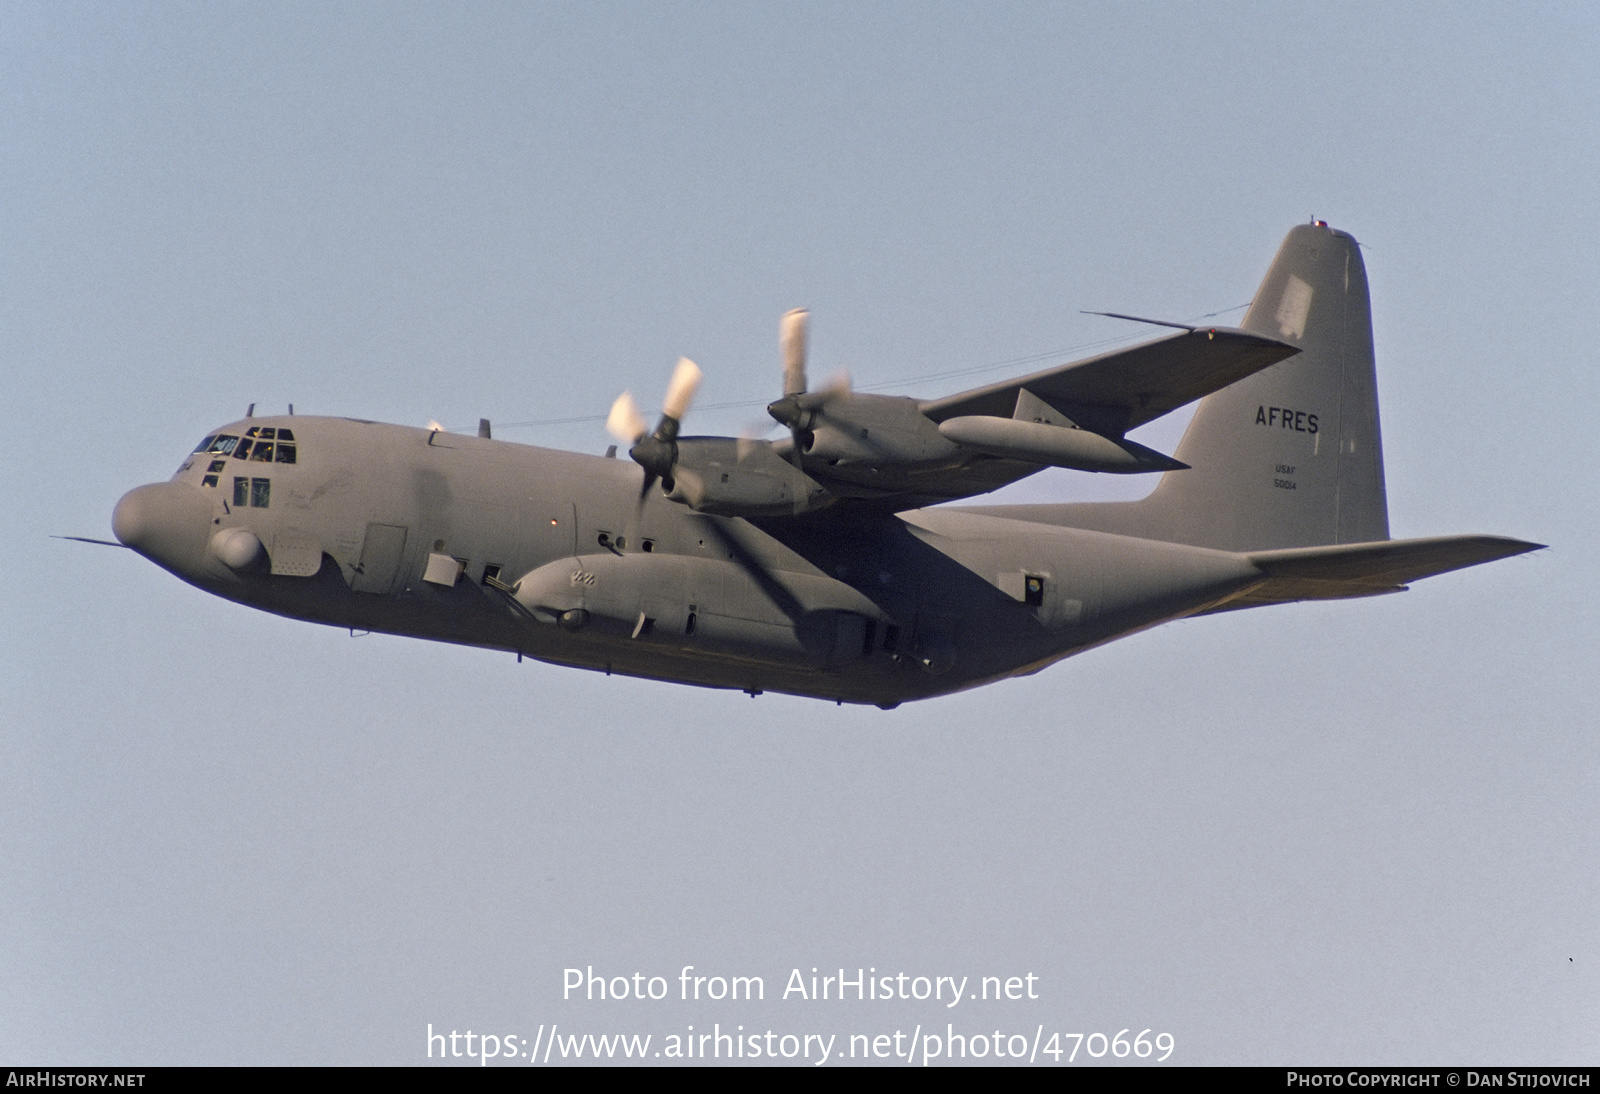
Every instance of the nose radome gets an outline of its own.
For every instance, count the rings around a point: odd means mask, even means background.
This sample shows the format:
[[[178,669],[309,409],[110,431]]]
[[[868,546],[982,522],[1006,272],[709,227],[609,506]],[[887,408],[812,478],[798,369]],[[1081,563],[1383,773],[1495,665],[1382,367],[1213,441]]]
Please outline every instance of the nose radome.
[[[170,570],[185,573],[198,569],[209,533],[212,507],[209,498],[197,488],[186,483],[167,482],[145,485],[130,491],[119,500],[112,515],[112,528],[119,541]]]

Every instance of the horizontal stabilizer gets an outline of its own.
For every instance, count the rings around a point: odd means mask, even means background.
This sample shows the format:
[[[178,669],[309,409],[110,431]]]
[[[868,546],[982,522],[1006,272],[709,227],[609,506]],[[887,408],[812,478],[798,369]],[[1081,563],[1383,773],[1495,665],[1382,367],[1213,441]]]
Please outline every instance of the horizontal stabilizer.
[[[1064,413],[1081,427],[1119,437],[1126,432],[1251,375],[1299,352],[1299,348],[1268,336],[1230,328],[1206,328],[1189,331],[1016,379],[921,403],[920,410],[935,423],[962,416],[984,415],[1011,418],[1023,389]]]
[[[1412,581],[1540,549],[1543,545],[1500,536],[1468,535],[1286,549],[1248,553],[1247,557],[1265,576],[1267,580],[1211,611],[1220,611],[1303,600],[1354,598],[1403,591]]]

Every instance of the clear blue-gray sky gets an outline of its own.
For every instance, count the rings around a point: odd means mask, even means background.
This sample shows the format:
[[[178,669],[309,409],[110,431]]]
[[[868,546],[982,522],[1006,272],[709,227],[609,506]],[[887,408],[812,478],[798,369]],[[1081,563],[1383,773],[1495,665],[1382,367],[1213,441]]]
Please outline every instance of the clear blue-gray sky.
[[[1600,15],[1592,4],[1261,4],[275,5],[8,3],[0,13],[0,392],[9,411],[0,485],[13,524],[0,545],[0,1061],[16,1063],[424,1063],[427,1030],[677,1034],[743,1025],[748,1033],[908,1033],[1171,1032],[1180,1063],[1593,1063],[1600,1055],[1600,840],[1594,415],[1600,410],[1600,253],[1589,232],[1600,165]],[[1431,580],[1403,596],[1247,612],[1171,625],[1015,681],[887,713],[609,678],[483,652],[296,624],[203,595],[128,552],[47,538],[108,535],[111,506],[131,486],[165,479],[208,428],[259,407],[469,428],[489,416],[506,439],[599,452],[609,442],[597,418],[624,387],[654,399],[679,353],[706,368],[696,431],[738,431],[778,392],[777,316],[800,303],[813,309],[812,371],[932,397],[1140,334],[1080,308],[1187,319],[1246,303],[1287,228],[1314,215],[1360,238],[1371,275],[1393,534],[1500,533],[1551,544],[1549,551]],[[1036,975],[1037,999],[994,1003],[808,1003],[780,997],[792,969],[940,976]],[[671,978],[661,1003],[562,1001],[562,969]],[[765,977],[765,1001],[676,1002],[680,968]],[[1093,477],[1060,472],[1012,496],[1106,497]],[[1182,416],[1146,441],[1170,445]]]

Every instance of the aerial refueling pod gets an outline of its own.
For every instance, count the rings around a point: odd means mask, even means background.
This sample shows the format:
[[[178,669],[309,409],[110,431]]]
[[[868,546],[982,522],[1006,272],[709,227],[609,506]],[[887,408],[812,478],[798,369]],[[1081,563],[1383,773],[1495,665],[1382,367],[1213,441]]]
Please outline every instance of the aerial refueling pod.
[[[1078,470],[1119,474],[1132,474],[1187,469],[1188,465],[1132,441],[1116,440],[1090,430],[994,416],[975,415],[950,418],[938,424],[938,430],[946,438],[964,447],[992,455]]]
[[[511,587],[514,600],[536,620],[577,632],[594,631],[614,638],[620,636],[665,649],[680,649],[775,666],[819,670],[839,667],[866,658],[875,628],[891,620],[855,588],[826,576],[789,573],[767,574],[764,588],[742,567],[728,561],[651,553],[623,554],[604,553],[569,557],[531,570]]]

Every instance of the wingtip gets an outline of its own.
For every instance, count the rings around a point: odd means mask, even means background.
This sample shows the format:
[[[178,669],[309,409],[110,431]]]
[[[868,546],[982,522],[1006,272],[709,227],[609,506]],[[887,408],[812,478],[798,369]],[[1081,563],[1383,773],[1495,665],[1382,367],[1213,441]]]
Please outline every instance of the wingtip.
[[[1473,538],[1494,552],[1494,557],[1500,558],[1511,557],[1540,550],[1548,549],[1548,545],[1505,536],[1481,535]]]

